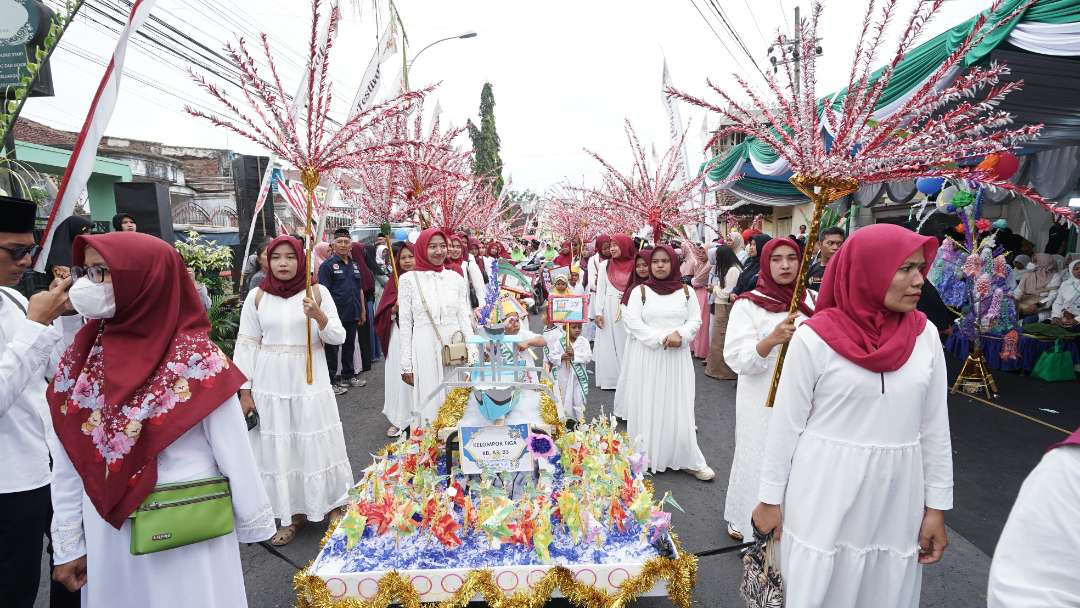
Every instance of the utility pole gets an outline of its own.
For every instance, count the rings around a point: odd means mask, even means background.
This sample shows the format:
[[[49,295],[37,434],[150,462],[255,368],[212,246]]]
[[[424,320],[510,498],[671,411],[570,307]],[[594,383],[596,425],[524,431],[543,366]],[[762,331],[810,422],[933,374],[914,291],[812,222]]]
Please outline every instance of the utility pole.
[[[776,43],[768,47],[769,59],[775,74],[781,65],[794,64],[793,82],[796,98],[801,94],[801,66],[799,61],[802,47],[802,40],[800,6],[794,8],[795,17],[793,38],[789,38],[785,35],[780,35]],[[819,56],[823,54],[820,37],[815,40],[814,52]]]

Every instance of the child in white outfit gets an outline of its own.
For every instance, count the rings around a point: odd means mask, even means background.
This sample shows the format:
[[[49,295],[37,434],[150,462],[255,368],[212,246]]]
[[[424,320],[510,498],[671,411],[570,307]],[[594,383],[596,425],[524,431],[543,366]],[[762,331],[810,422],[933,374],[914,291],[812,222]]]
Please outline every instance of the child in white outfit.
[[[566,348],[567,337],[564,331],[552,331],[547,334],[547,360],[551,366],[556,379],[556,387],[560,396],[560,415],[563,419],[572,418],[580,422],[585,421],[585,407],[589,383],[585,368],[592,360],[593,355],[588,340],[582,337],[582,324],[568,324],[567,328],[573,352],[567,353]]]

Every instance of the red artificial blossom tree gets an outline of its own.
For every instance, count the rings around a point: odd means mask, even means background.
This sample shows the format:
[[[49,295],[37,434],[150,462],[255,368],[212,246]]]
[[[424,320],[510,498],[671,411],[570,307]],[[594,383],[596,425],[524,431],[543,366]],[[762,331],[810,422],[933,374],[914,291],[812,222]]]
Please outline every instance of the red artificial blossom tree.
[[[612,229],[611,223],[604,211],[603,205],[592,191],[564,183],[558,185],[545,195],[546,201],[544,214],[540,221],[541,227],[546,231],[571,242],[577,249],[578,257],[584,257],[585,243],[590,242],[599,234]]]
[[[997,62],[961,73],[963,58],[1002,25],[1019,18],[1035,0],[1027,0],[991,22],[987,16],[999,12],[1004,0],[998,0],[975,20],[971,31],[937,69],[888,116],[874,116],[901,60],[913,49],[921,31],[946,0],[918,0],[899,37],[892,57],[880,71],[874,71],[880,49],[885,48],[885,33],[895,15],[897,0],[870,0],[859,33],[846,91],[824,100],[819,112],[815,47],[822,5],[813,1],[809,19],[800,25],[802,45],[798,51],[799,81],[792,64],[785,64],[780,85],[775,75],[768,78],[769,95],[762,97],[739,76],[734,76],[751,104],[743,104],[711,82],[707,84],[721,98],[718,104],[669,88],[667,94],[720,115],[730,126],[720,130],[709,144],[736,132],[768,143],[788,164],[794,174],[789,180],[814,203],[814,212],[790,313],[804,297],[804,278],[817,237],[822,211],[827,203],[856,190],[859,185],[914,177],[935,176],[971,181],[1019,193],[1061,217],[1062,213],[1033,192],[999,177],[996,172],[975,166],[975,161],[987,155],[1006,152],[1037,136],[1043,125],[1028,125],[1011,128],[1012,116],[997,107],[1008,94],[1022,87],[1022,81],[1000,81],[1010,70]],[[787,346],[780,353],[767,404],[773,402]],[[834,135],[828,147],[821,129]]]
[[[330,55],[340,16],[337,6],[332,6],[326,19],[324,39],[320,40],[319,29],[322,22],[322,0],[312,0],[312,14],[308,52],[308,67],[302,103],[298,104],[287,95],[280,79],[266,33],[260,36],[262,50],[269,67],[269,80],[265,79],[243,39],[225,46],[226,53],[239,75],[238,85],[250,113],[245,113],[236,102],[203,76],[192,72],[193,80],[219,102],[224,109],[223,115],[215,115],[187,106],[187,113],[253,141],[300,170],[302,183],[307,191],[307,254],[310,261],[314,238],[311,229],[315,190],[326,172],[378,164],[394,165],[410,163],[401,154],[401,150],[421,144],[404,140],[387,142],[364,138],[382,124],[408,114],[431,89],[408,92],[350,117],[340,124],[329,118],[332,96],[329,77]],[[307,383],[312,383],[311,330],[308,326]],[[306,265],[307,295],[311,297],[311,267]]]
[[[707,172],[707,168],[690,180],[680,183],[684,164],[682,153],[683,140],[676,142],[660,156],[655,171],[651,171],[644,151],[630,122],[626,120],[625,129],[634,157],[633,167],[629,173],[622,173],[598,155],[585,150],[605,168],[602,188],[589,190],[605,211],[605,222],[619,229],[632,231],[641,226],[652,227],[654,240],[659,242],[667,229],[679,231],[685,226],[699,223],[706,212],[714,209],[714,205],[701,203],[695,200]]]
[[[418,142],[422,145],[401,147],[394,160],[406,159],[409,163],[379,164],[367,164],[351,167],[335,178],[344,200],[354,208],[357,220],[377,224],[411,220],[420,212],[428,208],[435,193],[446,184],[469,181],[471,177],[469,166],[469,153],[456,147],[455,141],[465,129],[441,129],[439,118],[435,116],[429,129],[423,129],[423,104],[417,104],[410,129],[408,116],[400,115],[384,122],[364,138],[365,144],[390,144],[401,141]]]

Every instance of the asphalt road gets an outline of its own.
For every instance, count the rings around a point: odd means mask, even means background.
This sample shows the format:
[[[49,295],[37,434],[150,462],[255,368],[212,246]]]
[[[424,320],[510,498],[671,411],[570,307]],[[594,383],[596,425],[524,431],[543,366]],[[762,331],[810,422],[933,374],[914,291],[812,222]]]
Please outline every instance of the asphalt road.
[[[1021,483],[1048,445],[1063,438],[1061,431],[959,395],[950,397],[955,476],[955,509],[946,515],[951,542],[941,563],[924,569],[922,603],[924,607],[959,608],[985,606],[985,589],[992,552]],[[722,516],[725,489],[734,447],[734,407],[735,383],[709,379],[698,364],[696,403],[699,444],[717,475],[715,482],[701,482],[684,473],[666,472],[653,478],[658,495],[669,489],[687,512],[674,512],[673,525],[687,551],[698,552],[729,545]],[[382,416],[382,363],[376,363],[365,388],[352,389],[338,401],[354,473],[371,463],[370,454],[386,443],[387,422]],[[1001,393],[999,404],[1054,426],[1071,429],[1080,424],[1077,383],[1050,385],[1018,376],[998,377]],[[284,608],[293,606],[294,594],[291,583],[295,568],[256,544],[241,548],[249,604],[254,608]],[[701,558],[694,604],[700,606],[744,606],[737,589],[742,565],[734,554]],[[294,563],[304,565],[315,556],[326,524],[309,524],[281,552]],[[589,418],[610,411],[614,392],[591,391],[587,414]],[[634,605],[643,607],[670,606],[666,598],[643,598]],[[35,607],[48,606],[42,592]],[[556,601],[551,606],[564,606],[566,602]]]

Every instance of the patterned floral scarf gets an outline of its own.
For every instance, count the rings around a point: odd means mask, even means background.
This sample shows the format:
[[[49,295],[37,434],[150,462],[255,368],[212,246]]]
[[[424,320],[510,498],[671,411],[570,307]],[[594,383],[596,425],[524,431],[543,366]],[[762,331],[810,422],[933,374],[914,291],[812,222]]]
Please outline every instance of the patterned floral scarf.
[[[74,264],[83,266],[86,248],[91,247],[104,257],[116,297],[116,314],[109,320],[92,320],[81,329],[62,358],[57,373],[47,392],[54,428],[98,513],[117,530],[153,489],[157,480],[157,455],[227,400],[244,383],[244,376],[209,338],[209,323],[179,253],[162,240],[141,233],[121,232],[76,238],[74,249]]]

